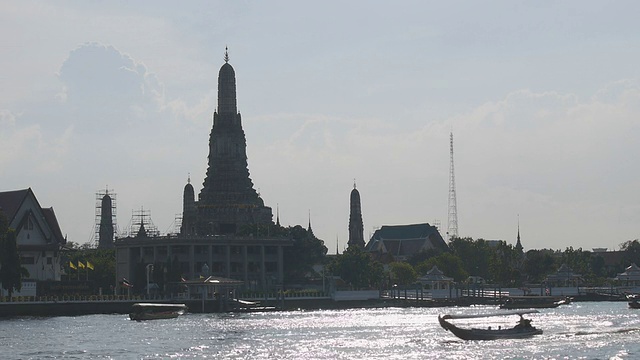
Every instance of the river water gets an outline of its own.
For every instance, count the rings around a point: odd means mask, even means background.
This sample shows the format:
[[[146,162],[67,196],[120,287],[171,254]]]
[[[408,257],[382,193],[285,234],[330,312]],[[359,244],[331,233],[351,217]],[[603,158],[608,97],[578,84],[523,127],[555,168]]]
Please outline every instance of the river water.
[[[544,333],[529,339],[485,341],[463,341],[441,328],[437,320],[438,314],[477,314],[497,311],[495,307],[485,306],[457,308],[397,308],[301,311],[238,314],[187,314],[176,319],[140,322],[130,321],[127,315],[93,315],[70,317],[0,319],[0,359],[304,359],[640,359],[640,310],[629,309],[625,302],[594,302],[565,305],[555,309],[543,309],[537,314],[528,315],[534,326],[543,329]],[[497,326],[513,325],[518,318],[512,316],[483,319],[457,320],[456,325]]]

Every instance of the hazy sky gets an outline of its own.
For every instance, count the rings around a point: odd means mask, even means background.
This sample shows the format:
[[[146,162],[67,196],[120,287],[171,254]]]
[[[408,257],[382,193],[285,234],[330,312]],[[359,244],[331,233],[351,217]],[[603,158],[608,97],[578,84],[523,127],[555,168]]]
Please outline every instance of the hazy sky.
[[[116,192],[119,231],[127,228],[134,210],[146,209],[161,232],[173,231],[174,217],[182,211],[182,192],[189,173],[198,194],[207,168],[208,140],[217,99],[217,77],[226,45],[237,77],[237,102],[246,135],[249,169],[253,182],[268,206],[279,207],[282,225],[307,224],[309,210],[314,231],[334,254],[338,238],[341,252],[348,238],[349,196],[355,178],[361,197],[366,238],[383,225],[440,221],[443,234],[447,226],[449,177],[449,132],[454,134],[459,235],[515,243],[519,213],[521,238],[525,248],[605,247],[616,250],[621,242],[640,237],[640,40],[639,1],[425,1],[386,2],[368,1],[109,1],[2,1],[0,14],[0,191],[32,188],[42,207],[54,207],[63,232],[75,243],[89,242],[94,234],[96,192],[108,187]]]

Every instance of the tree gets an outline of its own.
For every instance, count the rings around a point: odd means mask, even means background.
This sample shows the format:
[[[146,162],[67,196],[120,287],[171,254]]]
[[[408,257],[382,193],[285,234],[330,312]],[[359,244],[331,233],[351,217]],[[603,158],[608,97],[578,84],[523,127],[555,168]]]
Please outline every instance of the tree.
[[[520,281],[520,273],[517,268],[517,263],[518,265],[520,255],[513,246],[503,241],[499,241],[497,246],[491,250],[490,261],[489,265],[491,277],[492,280],[497,283],[506,286],[510,286],[517,285]]]
[[[27,270],[21,267],[19,254],[17,249],[16,236],[15,230],[8,227],[8,223],[4,215],[0,210],[0,281],[2,284],[2,288],[8,291],[9,297],[12,297],[14,291],[20,291],[21,289],[23,276],[29,276]]]
[[[622,267],[626,267],[632,263],[640,264],[640,243],[637,238],[634,240],[630,240],[625,242],[620,245],[620,250],[624,252],[623,261],[625,262]]]
[[[424,275],[435,266],[436,266],[447,276],[453,277],[456,282],[464,281],[470,274],[465,270],[463,260],[458,256],[451,253],[443,253],[440,255],[429,259],[417,265],[416,270],[420,275]]]
[[[415,266],[431,258],[439,255],[443,253],[443,250],[440,248],[431,248],[426,250],[422,250],[410,256],[407,262],[413,266]]]
[[[337,256],[333,262],[328,267],[332,274],[337,275],[344,281],[348,283],[355,289],[372,288],[378,288],[383,280],[384,273],[382,265],[374,259],[360,247],[350,247],[342,254]]]
[[[87,243],[80,246],[74,244],[73,251],[69,252],[63,263],[67,265],[70,261],[76,265],[79,261],[85,264],[89,263],[93,266],[93,270],[86,268],[84,270],[78,269],[80,272],[79,280],[87,279],[94,282],[97,287],[102,288],[104,292],[110,291],[115,285],[115,249],[101,249],[91,248]],[[75,280],[74,276],[70,273],[70,280]]]
[[[480,276],[486,279],[490,277],[489,262],[491,254],[491,250],[488,244],[482,239],[474,240],[470,238],[455,238],[450,242],[449,246],[453,253],[462,259],[464,269],[469,275]]]
[[[285,247],[283,252],[284,258],[284,277],[286,283],[302,282],[306,281],[307,275],[313,272],[313,265],[322,263],[328,250],[323,241],[315,237],[312,232],[309,232],[299,225],[293,227],[289,227],[287,233],[293,242],[292,246]]]
[[[545,277],[553,272],[555,267],[554,252],[548,249],[541,249],[539,250],[529,250],[526,254],[526,258],[524,264],[524,271],[527,276],[527,281],[535,283],[541,283]]]
[[[399,285],[409,285],[415,283],[417,278],[417,274],[413,267],[409,264],[405,262],[392,262],[389,266],[392,278],[395,283]]]

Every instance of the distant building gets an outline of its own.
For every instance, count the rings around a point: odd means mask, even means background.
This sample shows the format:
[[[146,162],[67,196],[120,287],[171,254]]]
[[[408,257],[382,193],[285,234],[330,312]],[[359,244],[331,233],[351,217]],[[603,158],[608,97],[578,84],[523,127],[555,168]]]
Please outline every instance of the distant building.
[[[63,236],[53,208],[42,208],[36,198],[32,190],[29,188],[21,190],[0,192],[0,208],[7,220],[10,228],[15,229],[16,233],[17,248],[19,253],[21,264],[29,273],[28,281],[61,280],[61,260],[60,251],[67,240]]]
[[[615,280],[619,281],[621,285],[626,286],[640,286],[640,268],[634,263],[626,268],[624,272],[617,274]]]
[[[399,225],[390,226],[386,225],[377,230],[367,244],[365,249],[380,259],[388,261],[405,261],[414,254],[431,249],[448,250],[447,245],[435,226],[432,226],[427,223],[421,224]]]
[[[445,276],[443,272],[435,265],[427,273],[427,274],[417,279],[423,285],[425,289],[442,290],[448,290],[453,285],[454,279],[450,277]]]
[[[583,283],[583,279],[581,275],[575,274],[571,268],[565,264],[562,264],[555,274],[548,275],[545,280],[548,285],[558,287],[575,287],[580,285]]]
[[[348,247],[356,246],[364,248],[365,244],[364,237],[364,228],[362,216],[360,193],[357,191],[355,181],[354,186],[350,196],[350,209],[349,228],[349,232]]]
[[[228,61],[228,55],[225,51],[225,62],[219,71],[218,84],[218,108],[213,115],[213,124],[209,139],[208,167],[203,186],[196,201],[194,189],[189,178],[183,192],[183,213],[180,233],[176,236],[153,236],[144,231],[116,240],[116,275],[119,283],[125,278],[140,289],[145,285],[136,285],[146,281],[139,269],[146,264],[176,264],[186,279],[195,279],[201,276],[210,275],[241,280],[248,287],[259,289],[272,288],[283,281],[283,248],[291,245],[291,240],[284,238],[274,238],[260,231],[260,225],[272,225],[272,209],[266,206],[254,187],[249,175],[246,151],[246,142],[240,115],[237,111],[235,71]],[[240,233],[248,233],[250,228],[251,235],[240,236]]]

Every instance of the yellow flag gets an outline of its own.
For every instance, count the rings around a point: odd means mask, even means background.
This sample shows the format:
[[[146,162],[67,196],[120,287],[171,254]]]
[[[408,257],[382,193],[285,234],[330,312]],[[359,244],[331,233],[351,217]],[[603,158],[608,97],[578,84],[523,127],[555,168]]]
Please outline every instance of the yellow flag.
[[[85,267],[85,265],[80,261],[78,261],[78,268],[84,269]]]
[[[69,265],[71,269],[77,269],[74,263],[70,261],[69,264]]]
[[[94,270],[94,268],[93,264],[92,264],[88,261],[86,261],[86,267],[89,269]]]

